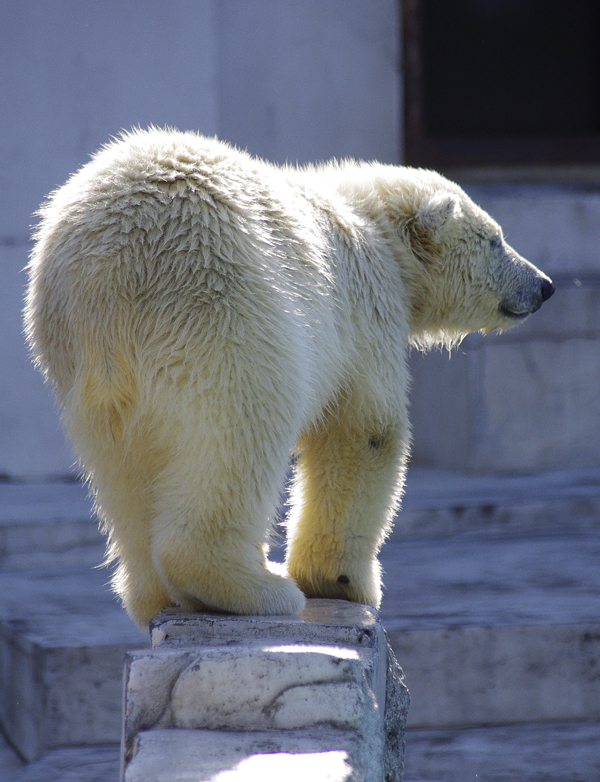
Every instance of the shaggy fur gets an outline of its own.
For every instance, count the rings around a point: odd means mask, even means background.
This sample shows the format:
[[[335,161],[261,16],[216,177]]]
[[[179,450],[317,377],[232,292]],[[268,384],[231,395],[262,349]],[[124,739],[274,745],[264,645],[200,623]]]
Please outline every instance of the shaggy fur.
[[[109,537],[108,559],[118,561],[114,585],[130,615],[141,626],[168,604],[252,614],[294,613],[304,607],[304,595],[343,598],[378,607],[381,595],[378,555],[401,496],[409,439],[406,352],[409,345],[455,344],[471,331],[506,328],[538,307],[552,293],[550,281],[505,244],[499,227],[456,186],[433,172],[351,162],[307,169],[276,168],[212,139],[167,130],[130,133],[104,148],[45,203],[29,268],[26,327],[34,357],[58,395],[69,434],[95,493],[97,510]],[[292,453],[298,453],[288,536],[287,574],[278,572],[267,559],[270,522]]]

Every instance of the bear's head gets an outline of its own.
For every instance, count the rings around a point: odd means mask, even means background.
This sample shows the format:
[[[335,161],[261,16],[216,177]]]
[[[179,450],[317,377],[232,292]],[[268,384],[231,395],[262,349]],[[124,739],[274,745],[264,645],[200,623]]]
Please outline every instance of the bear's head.
[[[468,332],[504,330],[517,324],[536,311],[554,292],[554,286],[549,278],[510,247],[505,240],[500,226],[471,200],[460,187],[434,172],[411,169],[395,169],[402,172],[394,187],[386,187],[387,213],[393,224],[392,231],[399,240],[398,258],[406,285],[410,312],[411,339],[417,344],[458,343]]]

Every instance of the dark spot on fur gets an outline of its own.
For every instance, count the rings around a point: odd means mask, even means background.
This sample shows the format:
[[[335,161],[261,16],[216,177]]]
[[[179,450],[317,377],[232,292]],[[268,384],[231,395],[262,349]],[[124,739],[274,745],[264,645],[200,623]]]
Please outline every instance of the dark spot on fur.
[[[350,583],[350,579],[345,575],[340,575],[337,580],[340,583],[344,584],[348,584]]]
[[[380,449],[383,441],[383,438],[375,436],[371,436],[368,441],[368,444],[369,448],[374,449]]]

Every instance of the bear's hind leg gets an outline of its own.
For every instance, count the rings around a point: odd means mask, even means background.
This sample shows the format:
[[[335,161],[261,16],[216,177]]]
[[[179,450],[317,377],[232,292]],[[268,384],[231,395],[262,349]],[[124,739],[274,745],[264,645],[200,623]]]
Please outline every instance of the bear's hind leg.
[[[172,599],[186,608],[203,607],[241,614],[292,614],[304,608],[304,596],[292,580],[274,572],[267,560],[268,540],[279,491],[283,483],[295,432],[286,411],[292,406],[278,406],[276,394],[256,393],[259,377],[255,383],[232,384],[230,371],[228,403],[225,407],[216,395],[202,395],[189,408],[191,426],[171,424],[172,446],[170,460],[154,485],[155,511],[151,525],[153,561]]]
[[[249,276],[246,260],[240,270],[235,265],[229,277],[218,278],[220,287],[208,305],[202,288],[191,303],[185,324],[187,336],[179,351],[164,352],[143,407],[151,416],[164,462],[153,474],[150,490],[153,511],[149,523],[152,561],[172,601],[187,608],[203,607],[241,614],[291,614],[303,609],[306,600],[294,581],[271,570],[266,555],[272,519],[292,449],[303,421],[304,380],[301,359],[303,355],[293,314],[283,307],[278,294],[268,285]]]
[[[112,581],[115,592],[121,596],[128,614],[143,632],[145,631],[151,619],[163,609],[175,605],[152,561],[151,554],[147,546],[139,550],[122,543],[120,547],[119,563]]]
[[[191,609],[211,609],[240,614],[259,615],[291,614],[303,610],[305,598],[293,581],[275,573],[267,559],[268,546],[265,541],[268,535],[268,508],[241,508],[232,499],[217,508],[199,487],[199,491],[195,502],[187,508],[165,508],[153,520],[153,560],[172,599],[176,604]],[[237,491],[233,485],[230,493]]]
[[[209,540],[191,531],[180,536],[175,544],[171,541],[158,542],[155,546],[155,560],[173,601],[178,605],[189,609],[214,610],[246,615],[269,615],[292,614],[302,610],[305,604],[304,596],[292,580],[277,574],[270,568],[264,550],[235,533],[223,531],[219,541]]]
[[[151,460],[123,459],[120,450],[110,448],[102,454],[102,459],[96,458],[99,468],[94,472],[93,481],[96,492],[96,509],[109,535],[106,561],[118,563],[112,579],[113,589],[120,597],[129,615],[142,631],[146,629],[149,622],[159,611],[174,604],[152,560],[151,541],[149,531],[149,523],[154,511],[149,500],[151,493],[148,479],[152,472]],[[147,457],[151,450],[147,445],[139,450]]]

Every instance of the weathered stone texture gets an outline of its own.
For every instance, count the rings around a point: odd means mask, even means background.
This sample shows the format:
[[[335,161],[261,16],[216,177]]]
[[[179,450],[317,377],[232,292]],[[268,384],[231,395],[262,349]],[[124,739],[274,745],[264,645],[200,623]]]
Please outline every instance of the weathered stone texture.
[[[153,650],[129,653],[126,669],[123,743],[124,779],[128,782],[143,778],[154,779],[153,763],[163,747],[164,762],[182,766],[165,779],[182,780],[190,763],[199,774],[208,773],[199,758],[209,735],[214,746],[224,740],[219,764],[232,753],[238,763],[265,764],[263,779],[269,778],[271,766],[283,774],[284,766],[274,765],[273,754],[297,757],[298,768],[306,766],[306,778],[397,782],[401,779],[404,747],[403,736],[408,710],[408,695],[401,672],[374,610],[342,601],[310,600],[303,615],[286,617],[249,617],[191,614],[175,609],[164,610],[152,623]],[[308,770],[310,753],[326,753],[333,777]],[[257,731],[270,742],[268,752],[257,749]]]

